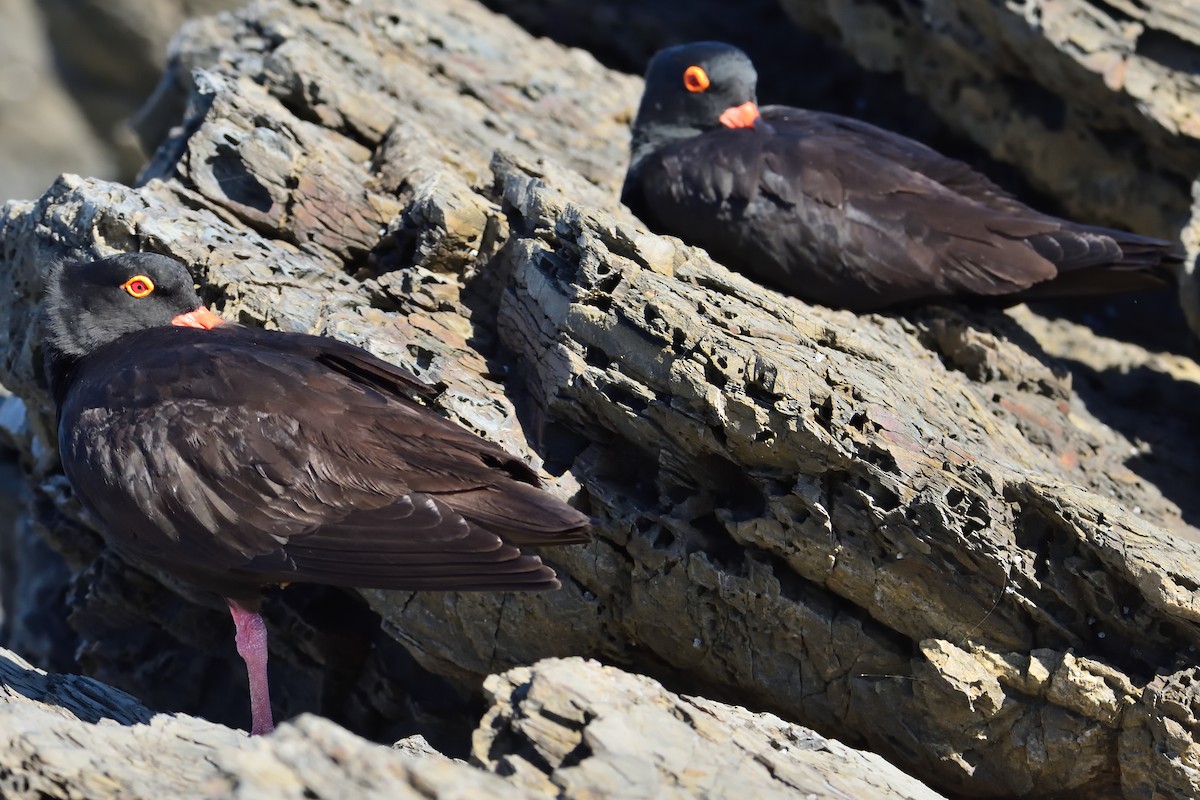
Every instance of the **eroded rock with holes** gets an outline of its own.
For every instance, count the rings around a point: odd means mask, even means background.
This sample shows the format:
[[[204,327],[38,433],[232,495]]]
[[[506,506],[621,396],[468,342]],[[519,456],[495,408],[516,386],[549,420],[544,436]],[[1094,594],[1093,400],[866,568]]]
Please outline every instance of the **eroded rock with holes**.
[[[278,712],[320,711],[379,739],[421,728],[444,750],[478,719],[477,694],[484,676],[549,656],[586,655],[661,679],[673,690],[742,703],[872,750],[949,793],[1008,796],[1034,793],[1135,794],[1150,782],[1185,788],[1196,782],[1187,755],[1200,735],[1191,716],[1155,699],[1187,691],[1200,635],[1200,536],[1177,505],[1126,464],[1135,445],[1089,412],[1062,364],[1046,356],[1053,324],[1029,313],[934,308],[902,315],[856,315],[807,305],[761,288],[675,240],[648,234],[616,201],[638,81],[606,71],[584,54],[534,39],[468,1],[354,4],[261,0],[240,14],[194,25],[178,40],[173,85],[190,92],[187,116],[158,150],[139,189],[65,176],[38,202],[9,204],[0,218],[0,335],[6,356],[0,377],[29,411],[21,438],[33,490],[28,512],[76,572],[70,602],[83,668],[161,708],[239,722],[244,704],[223,619],[164,578],[130,571],[87,530],[56,468],[48,404],[37,380],[36,303],[49,259],[149,248],[190,262],[208,304],[233,320],[345,337],[411,369],[443,389],[434,402],[444,413],[538,464],[552,488],[598,518],[595,543],[543,554],[565,577],[562,591],[539,595],[347,593],[292,586],[268,600]]]
[[[547,408],[579,429],[605,428],[620,444],[594,438],[581,455],[592,472],[609,477],[637,446],[644,466],[644,495],[602,490],[631,537],[625,548],[636,555],[621,623],[661,660],[776,709],[877,749],[962,791],[1015,794],[1075,788],[1114,793],[1125,773],[1112,757],[1129,706],[1140,699],[1147,675],[1192,664],[1196,645],[1195,536],[1124,466],[1121,439],[1089,418],[1065,382],[997,332],[1020,333],[1002,319],[931,311],[904,319],[817,310],[774,296],[682,249],[670,260],[639,248],[636,231],[580,206],[508,161],[496,162],[500,194],[529,232],[501,254],[514,274],[498,323],[509,346],[534,353]],[[1154,770],[1188,769],[1166,758],[1137,768]]]

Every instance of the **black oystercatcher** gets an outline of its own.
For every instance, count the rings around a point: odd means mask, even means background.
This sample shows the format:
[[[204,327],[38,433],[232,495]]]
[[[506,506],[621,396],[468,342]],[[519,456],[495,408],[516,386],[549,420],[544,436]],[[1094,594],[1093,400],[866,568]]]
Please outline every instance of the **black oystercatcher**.
[[[1172,278],[1169,265],[1182,259],[1171,243],[1121,231],[1079,224],[1039,213],[1024,205],[965,164],[946,157],[917,142],[859,121],[831,114],[778,106],[756,107],[756,72],[749,58],[734,46],[704,41],[662,50],[649,63],[643,96],[633,128],[631,160],[621,198],[652,229],[703,247],[725,265],[803,299],[863,311],[940,297],[1003,296],[1006,301],[1105,293],[1162,286]]]
[[[273,730],[266,672],[266,630],[258,613],[261,587],[296,581],[402,590],[536,590],[558,588],[554,572],[520,547],[578,543],[588,540],[589,517],[537,488],[537,476],[524,462],[414,402],[430,390],[413,375],[361,349],[329,338],[228,325],[200,304],[187,270],[172,258],[149,254],[127,254],[54,268],[49,275],[45,307],[47,372],[58,411],[59,446],[65,473],[84,506],[105,524],[108,541],[126,554],[226,598],[235,623],[237,648],[249,672],[253,735]]]

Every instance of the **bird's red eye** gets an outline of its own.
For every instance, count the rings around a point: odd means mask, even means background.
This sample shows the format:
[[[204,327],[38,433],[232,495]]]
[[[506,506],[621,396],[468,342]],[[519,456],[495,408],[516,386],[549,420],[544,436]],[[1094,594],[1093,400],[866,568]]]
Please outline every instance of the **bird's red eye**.
[[[696,93],[705,91],[712,84],[705,70],[698,66],[693,65],[688,67],[684,72],[683,77],[683,82],[685,87],[689,92]]]
[[[149,277],[142,275],[138,275],[131,278],[122,284],[122,288],[135,298],[144,298],[153,292],[155,287],[153,282]]]

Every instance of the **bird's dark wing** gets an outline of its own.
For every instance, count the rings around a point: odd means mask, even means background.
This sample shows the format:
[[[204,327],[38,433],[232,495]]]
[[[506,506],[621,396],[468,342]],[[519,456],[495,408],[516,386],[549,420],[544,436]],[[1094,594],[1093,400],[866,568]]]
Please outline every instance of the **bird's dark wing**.
[[[817,136],[837,139],[859,150],[873,153],[880,158],[927,177],[956,193],[988,207],[1001,211],[1022,214],[1034,213],[1030,208],[966,163],[950,158],[915,140],[856,119],[829,113],[779,106],[766,106],[761,109],[764,122],[794,129],[790,135]]]
[[[125,353],[98,353],[86,362],[63,409],[60,434],[65,469],[79,493],[107,524],[118,543],[156,563],[168,563],[197,582],[215,584],[223,575],[258,584],[292,580],[384,588],[544,588],[555,585],[552,572],[519,546],[586,541],[587,517],[530,485],[534,473],[510,455],[408,399],[424,388],[413,376],[356,349],[312,337],[219,329],[211,331],[176,330],[125,337]],[[128,359],[130,347],[143,355]]]
[[[721,262],[801,297],[834,306],[868,310],[908,301],[955,295],[1013,295],[1057,278],[1059,271],[1117,264],[1124,258],[1120,243],[1108,231],[1073,225],[1032,211],[991,189],[985,179],[960,179],[957,188],[991,197],[986,204],[915,169],[916,155],[931,163],[914,142],[906,162],[893,158],[905,140],[898,136],[885,147],[863,147],[860,136],[843,136],[826,124],[792,125],[782,118],[751,130],[717,130],[665,148],[642,164],[630,206],[652,227],[708,249]],[[1161,249],[1167,243],[1146,240]]]
[[[794,128],[789,134],[840,140],[911,172],[921,174],[955,194],[1000,212],[1018,217],[1052,221],[1058,227],[1028,237],[1026,241],[1042,256],[1056,265],[1059,273],[1072,272],[1100,264],[1110,264],[1116,268],[1135,269],[1180,262],[1183,253],[1170,242],[1117,229],[1075,223],[1041,214],[1023,203],[966,163],[945,156],[920,142],[859,120],[834,114],[777,106],[763,108],[764,119]],[[1147,277],[1156,282],[1164,276],[1160,274],[1155,276],[1109,276],[1104,281],[1126,282],[1129,288],[1147,288]],[[1095,282],[1095,276],[1083,278],[1062,276],[1060,289],[1072,286],[1071,293],[1088,293],[1087,281]]]

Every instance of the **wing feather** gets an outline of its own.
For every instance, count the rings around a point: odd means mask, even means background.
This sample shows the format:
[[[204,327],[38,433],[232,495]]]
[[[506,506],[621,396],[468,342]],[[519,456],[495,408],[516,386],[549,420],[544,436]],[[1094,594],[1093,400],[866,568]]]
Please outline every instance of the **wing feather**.
[[[1148,268],[1174,259],[1167,242],[1118,231],[1074,224],[1033,211],[968,166],[909,139],[852,119],[770,106],[763,110],[763,129],[714,131],[667,146],[641,163],[624,194],[632,209],[651,227],[707,249],[717,260],[796,296],[834,306],[862,310],[942,296],[1019,296],[1036,286],[1041,294],[1075,293],[1091,281],[1096,290],[1162,286],[1168,272]],[[1088,269],[1090,278],[1059,282],[1062,273]],[[1111,279],[1104,273],[1123,269],[1125,276]]]
[[[524,463],[412,401],[428,391],[413,376],[355,349],[306,336],[299,340],[246,329],[228,335],[219,330],[175,333],[136,360],[89,358],[62,412],[61,443],[71,482],[125,548],[214,585],[230,574],[245,582],[307,581],[385,588],[544,588],[555,584],[553,572],[519,546],[586,541],[589,518],[534,487],[535,475]]]

